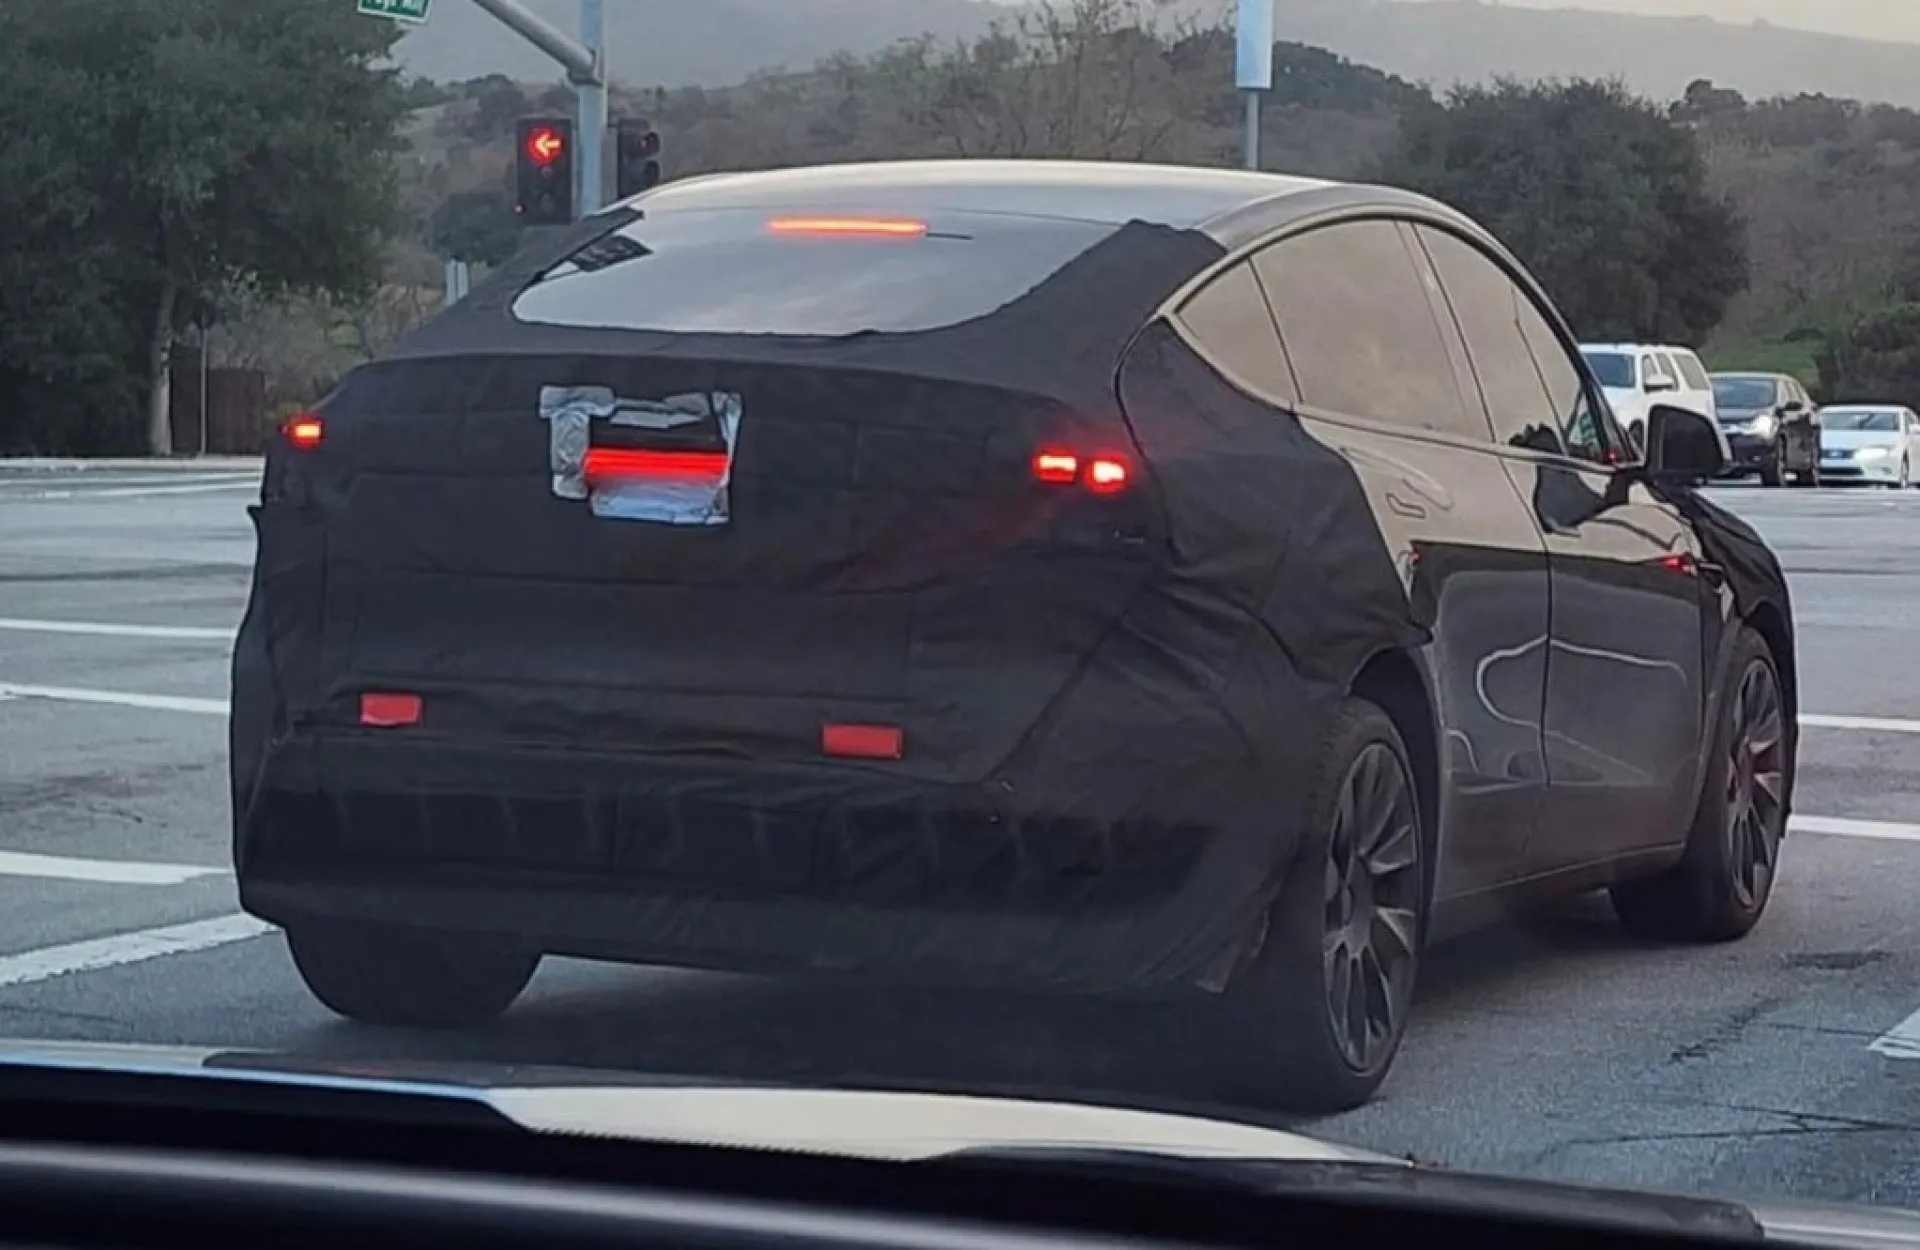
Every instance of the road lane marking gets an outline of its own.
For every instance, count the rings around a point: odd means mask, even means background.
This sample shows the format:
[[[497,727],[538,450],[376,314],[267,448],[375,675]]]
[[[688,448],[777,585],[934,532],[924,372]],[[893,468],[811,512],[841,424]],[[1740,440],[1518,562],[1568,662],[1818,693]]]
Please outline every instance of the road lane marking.
[[[1900,1059],[1920,1059],[1920,1011],[1917,1011],[1869,1044],[1868,1050],[1887,1058]]]
[[[208,715],[227,716],[229,709],[228,700],[76,688],[0,683],[0,699],[38,700],[94,704]]]
[[[1817,728],[1871,732],[1898,733],[1920,733],[1920,720],[1891,718],[1809,714],[1801,714],[1797,720],[1803,728]]]
[[[233,640],[236,630],[205,627],[167,626],[0,617],[0,630],[76,635],[185,640],[214,640],[228,642]]]
[[[1920,842],[1920,824],[1901,823],[1818,816],[1796,815],[1789,820],[1789,832],[1879,840]]]
[[[257,488],[258,482],[252,478],[236,478],[222,482],[188,485],[146,487],[44,490],[30,493],[22,492],[17,498],[22,501],[63,501],[79,499],[124,499],[201,494]],[[5,497],[9,503],[17,497],[10,495]]]
[[[16,877],[118,885],[171,886],[207,878],[231,876],[231,870],[223,867],[55,856],[23,852],[0,851],[0,877]]]
[[[206,920],[123,933],[8,955],[0,956],[0,988],[34,984],[78,973],[98,971],[175,955],[195,953],[255,938],[273,931],[273,926],[248,915],[237,913]]]

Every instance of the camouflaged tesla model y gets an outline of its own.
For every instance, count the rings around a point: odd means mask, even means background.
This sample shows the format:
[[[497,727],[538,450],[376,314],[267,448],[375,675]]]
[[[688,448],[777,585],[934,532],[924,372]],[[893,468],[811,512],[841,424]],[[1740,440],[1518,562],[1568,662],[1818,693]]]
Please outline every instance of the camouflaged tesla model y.
[[[1431,941],[1548,898],[1605,887],[1632,931],[1709,942],[1746,933],[1766,904],[1792,793],[1796,694],[1791,608],[1778,563],[1753,531],[1696,492],[1725,465],[1726,445],[1706,418],[1670,407],[1650,415],[1644,457],[1625,440],[1559,315],[1506,249],[1461,214],[1408,192],[1251,173],[1117,164],[976,161],[875,164],[715,176],[664,185],[542,240],[286,428],[266,460],[252,596],[235,655],[231,744],[237,874],[245,908],[281,926],[311,991],[348,1018],[444,1028],[506,1011],[545,955],[779,975],[826,974],[1170,1000],[1225,1094],[1310,1109],[1354,1106],[1382,1081],[1403,1035],[1420,954]]]

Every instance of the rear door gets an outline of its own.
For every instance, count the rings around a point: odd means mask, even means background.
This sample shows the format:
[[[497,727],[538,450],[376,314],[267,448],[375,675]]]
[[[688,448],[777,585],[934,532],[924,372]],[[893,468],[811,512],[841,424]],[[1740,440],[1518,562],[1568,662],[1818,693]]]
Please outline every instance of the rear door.
[[[1445,775],[1435,895],[1443,900],[1469,895],[1518,876],[1541,801],[1545,776],[1539,720],[1545,672],[1548,586],[1544,545],[1492,450],[1488,427],[1466,375],[1464,350],[1438,303],[1438,290],[1405,225],[1378,218],[1320,226],[1255,252],[1251,264],[1275,318],[1297,394],[1291,404],[1311,434],[1346,458],[1363,485],[1385,544],[1405,572],[1415,611],[1433,631],[1427,657],[1438,711],[1440,765]]]
[[[1493,256],[1452,232],[1423,227],[1421,233],[1458,316],[1478,374],[1487,386],[1495,436],[1512,448],[1503,463],[1531,504],[1549,554],[1552,623],[1543,717],[1549,783],[1542,826],[1528,859],[1535,873],[1586,864],[1679,840],[1691,810],[1703,709],[1703,596],[1696,540],[1682,516],[1614,466],[1628,458],[1621,435],[1587,381],[1571,341],[1564,340],[1529,291]]]

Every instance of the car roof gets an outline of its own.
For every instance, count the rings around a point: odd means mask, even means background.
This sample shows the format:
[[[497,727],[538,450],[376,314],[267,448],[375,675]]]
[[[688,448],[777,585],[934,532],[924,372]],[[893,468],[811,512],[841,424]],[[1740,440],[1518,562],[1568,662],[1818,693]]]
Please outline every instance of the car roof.
[[[1579,345],[1582,350],[1625,352],[1649,351],[1695,355],[1694,349],[1682,345],[1653,343],[1612,342],[1608,343],[1583,342]]]
[[[645,211],[699,211],[742,208],[806,208],[862,212],[969,211],[1084,220],[1118,226],[1134,221],[1205,232],[1230,247],[1284,224],[1288,218],[1351,205],[1417,208],[1473,224],[1425,197],[1394,189],[1243,170],[1121,162],[954,159],[855,163],[708,175],[667,183],[621,203]]]

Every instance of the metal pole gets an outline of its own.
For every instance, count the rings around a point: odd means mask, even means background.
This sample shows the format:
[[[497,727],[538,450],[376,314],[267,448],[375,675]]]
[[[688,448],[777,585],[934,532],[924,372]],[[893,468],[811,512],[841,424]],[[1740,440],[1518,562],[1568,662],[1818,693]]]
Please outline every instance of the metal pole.
[[[582,79],[597,80],[599,69],[595,55],[558,28],[524,7],[518,0],[473,0],[484,10],[505,24],[555,60],[566,70],[571,80],[577,83]]]
[[[209,359],[208,324],[203,320],[200,326],[199,414],[199,456],[203,457],[208,454],[209,428],[209,402],[208,389],[210,372]]]
[[[605,204],[606,190],[604,166],[608,120],[608,95],[605,78],[605,17],[603,0],[580,0],[580,36],[582,45],[592,55],[593,69],[591,76],[573,75],[577,113],[576,128],[578,135],[580,158],[578,165],[580,183],[577,200],[579,215],[586,216],[596,212]]]
[[[1260,127],[1262,108],[1262,94],[1258,89],[1244,90],[1245,104],[1244,145],[1244,167],[1249,170],[1258,170],[1261,166],[1260,156],[1261,148]]]

